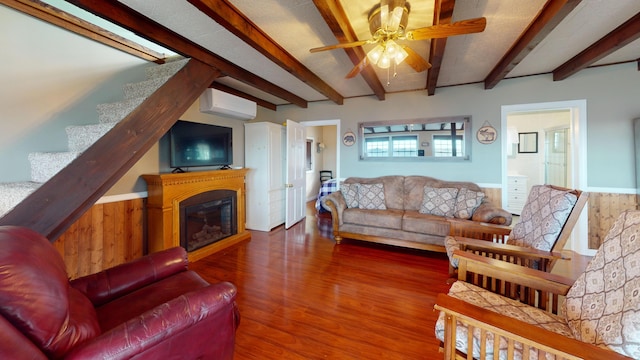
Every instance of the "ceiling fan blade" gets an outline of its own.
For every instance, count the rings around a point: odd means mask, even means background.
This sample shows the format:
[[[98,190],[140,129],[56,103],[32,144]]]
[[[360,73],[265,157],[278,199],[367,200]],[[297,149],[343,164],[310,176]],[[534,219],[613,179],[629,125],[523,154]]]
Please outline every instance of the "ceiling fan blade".
[[[354,47],[361,46],[370,42],[370,40],[364,40],[362,41],[358,41],[346,43],[341,43],[327,46],[314,48],[310,49],[310,52],[313,53],[323,51],[336,49],[341,48],[349,48]]]
[[[360,73],[368,64],[368,57],[366,56],[356,65],[352,69],[345,77],[345,78],[349,79],[354,77]]]
[[[431,64],[409,47],[407,46],[402,46],[405,51],[406,51],[408,55],[404,61],[410,66],[417,72],[422,72],[431,68]]]
[[[406,34],[406,38],[410,40],[420,40],[436,38],[442,38],[450,36],[461,35],[481,32],[485,30],[486,24],[486,18],[483,17],[477,18],[459,21],[450,24],[436,25],[428,27],[420,28],[409,31]]]

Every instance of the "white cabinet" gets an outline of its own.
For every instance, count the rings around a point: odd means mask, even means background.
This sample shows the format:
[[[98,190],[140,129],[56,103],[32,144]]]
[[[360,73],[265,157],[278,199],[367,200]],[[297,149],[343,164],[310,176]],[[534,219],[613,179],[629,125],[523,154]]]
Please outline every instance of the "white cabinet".
[[[507,210],[513,214],[520,215],[525,204],[528,195],[527,190],[527,183],[528,177],[520,175],[508,175],[507,198]]]
[[[285,179],[284,173],[285,153],[285,146],[286,140],[283,125],[267,122],[245,123],[245,167],[249,169],[246,178],[246,198],[247,202],[246,213],[246,229],[269,231],[275,227],[284,223],[285,219],[285,189],[284,185]]]

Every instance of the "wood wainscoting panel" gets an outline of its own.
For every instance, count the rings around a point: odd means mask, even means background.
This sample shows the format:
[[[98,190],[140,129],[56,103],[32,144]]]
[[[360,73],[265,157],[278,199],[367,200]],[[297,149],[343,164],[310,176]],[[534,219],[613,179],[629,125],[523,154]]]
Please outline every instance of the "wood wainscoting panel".
[[[485,194],[486,198],[493,204],[497,206],[501,207],[502,201],[502,189],[500,188],[481,188],[481,189]]]
[[[146,210],[146,199],[135,199],[94,205],[84,214],[62,235],[53,244],[63,257],[69,277],[74,278],[98,272],[113,266],[118,265],[139,258],[145,254],[146,234],[145,228]]]
[[[590,192],[588,201],[589,217],[588,221],[589,233],[589,249],[598,249],[613,224],[622,211],[638,208],[637,194],[606,193]]]

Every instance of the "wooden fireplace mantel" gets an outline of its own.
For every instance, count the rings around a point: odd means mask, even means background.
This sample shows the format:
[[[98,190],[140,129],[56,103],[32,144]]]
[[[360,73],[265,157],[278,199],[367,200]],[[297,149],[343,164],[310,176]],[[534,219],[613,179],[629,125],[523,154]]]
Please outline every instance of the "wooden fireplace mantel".
[[[237,234],[212,244],[188,253],[189,261],[195,261],[251,237],[250,233],[245,227],[245,176],[249,169],[231,169],[196,172],[141,175],[148,185],[148,239],[149,252],[155,252],[180,245],[180,202],[198,194],[214,190],[231,190],[236,191],[237,205]]]

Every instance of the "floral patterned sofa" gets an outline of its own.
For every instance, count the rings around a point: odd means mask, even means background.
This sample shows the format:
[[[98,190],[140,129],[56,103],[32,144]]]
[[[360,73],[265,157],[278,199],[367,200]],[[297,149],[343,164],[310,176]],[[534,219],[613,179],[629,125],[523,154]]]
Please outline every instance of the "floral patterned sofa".
[[[489,223],[508,226],[513,218],[509,212],[491,203],[477,184],[469,182],[443,181],[435,178],[424,176],[384,176],[374,178],[363,178],[353,177],[345,179],[340,186],[340,190],[326,196],[322,200],[323,204],[331,210],[334,239],[338,244],[345,238],[381,243],[404,247],[444,252],[444,238],[450,234],[452,227],[463,227],[473,224]]]

